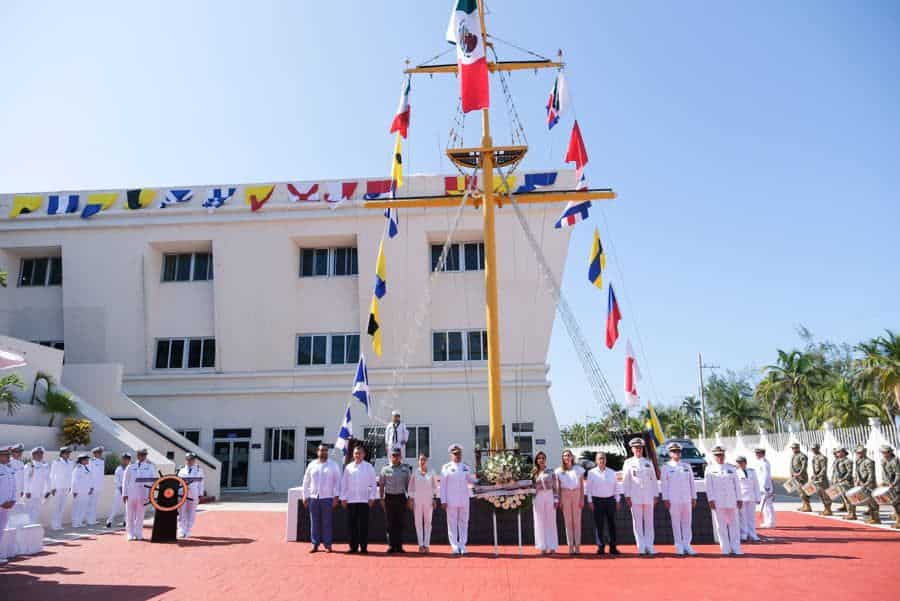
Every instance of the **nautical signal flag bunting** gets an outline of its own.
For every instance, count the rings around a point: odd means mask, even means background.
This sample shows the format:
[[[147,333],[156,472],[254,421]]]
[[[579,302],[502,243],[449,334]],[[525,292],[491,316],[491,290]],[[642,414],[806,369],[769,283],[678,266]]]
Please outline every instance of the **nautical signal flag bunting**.
[[[390,133],[399,133],[403,138],[407,138],[410,121],[410,111],[409,96],[411,85],[411,75],[408,75],[403,85],[399,105],[396,113],[393,119],[390,129]]]
[[[584,168],[588,162],[588,157],[585,145],[581,133],[579,125],[577,120],[575,120],[573,127],[565,160],[566,163],[574,162],[576,170],[576,180],[580,181],[582,179]]]
[[[156,196],[156,191],[151,189],[131,189],[126,191],[126,208],[133,210],[137,210],[142,209],[152,204]]]
[[[447,41],[456,46],[460,89],[461,106],[464,113],[489,107],[489,78],[483,37],[481,32],[477,0],[453,0],[453,7],[446,35]]]
[[[275,185],[262,185],[260,186],[247,186],[244,191],[246,203],[251,207],[251,211],[254,212],[260,210],[271,197],[275,189]]]
[[[588,273],[588,280],[596,287],[602,289],[602,272],[605,268],[606,258],[600,239],[599,230],[595,228],[594,238],[590,258]]]
[[[622,318],[612,285],[610,283],[608,294],[608,310],[606,326],[606,347],[612,350],[619,335],[618,328],[618,323]]]
[[[8,217],[11,219],[15,218],[22,214],[34,213],[42,207],[43,203],[43,196],[37,195],[17,195],[14,198],[12,207]]]
[[[86,203],[80,217],[87,219],[102,211],[109,209],[116,201],[118,197],[118,192],[105,192],[103,193],[93,193],[88,195]]]

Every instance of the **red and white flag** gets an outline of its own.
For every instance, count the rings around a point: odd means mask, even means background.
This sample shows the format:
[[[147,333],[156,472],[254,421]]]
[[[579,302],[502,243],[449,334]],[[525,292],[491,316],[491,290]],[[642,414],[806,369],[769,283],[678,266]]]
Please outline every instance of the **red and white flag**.
[[[641,375],[634,354],[630,340],[626,340],[626,347],[625,375],[624,384],[624,388],[627,406],[638,406],[640,403],[639,395],[637,390],[636,383],[641,379]]]
[[[408,75],[401,92],[400,102],[396,113],[393,119],[390,129],[390,133],[399,132],[402,137],[407,138],[409,123],[410,125],[410,111],[409,96],[411,84],[411,75]]]
[[[573,127],[567,152],[565,162],[574,162],[576,169],[576,181],[581,181],[583,174],[584,168],[588,162],[588,157],[587,153],[577,120],[575,120]]]
[[[310,184],[304,191],[302,184],[295,185],[290,183],[286,186],[293,202],[311,202],[319,200],[319,183]]]
[[[453,7],[446,35],[448,42],[456,45],[462,109],[464,113],[479,109],[489,108],[489,77],[484,42],[481,31],[477,0],[453,0]]]

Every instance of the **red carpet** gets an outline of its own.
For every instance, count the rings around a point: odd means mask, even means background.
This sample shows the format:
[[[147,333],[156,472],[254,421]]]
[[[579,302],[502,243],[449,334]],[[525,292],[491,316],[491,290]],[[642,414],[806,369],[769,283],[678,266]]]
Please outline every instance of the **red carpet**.
[[[0,568],[0,599],[20,601],[49,599],[123,601],[158,599],[193,601],[307,599],[313,601],[403,599],[417,600],[466,599],[490,600],[539,599],[546,601],[590,594],[592,598],[615,599],[731,600],[843,598],[896,599],[897,575],[900,571],[900,532],[887,531],[795,513],[779,513],[780,529],[764,532],[770,541],[743,547],[748,556],[723,558],[712,545],[697,546],[699,558],[674,557],[672,547],[657,547],[661,555],[651,559],[634,556],[634,547],[624,547],[625,556],[614,559],[591,555],[540,557],[528,548],[526,557],[516,557],[517,548],[502,548],[505,556],[494,560],[491,548],[470,548],[471,554],[463,558],[448,556],[449,547],[435,548],[429,557],[411,553],[399,557],[383,555],[384,545],[371,545],[370,556],[351,556],[341,553],[309,555],[307,543],[283,543],[285,513],[217,512],[198,515],[194,539],[171,545],[126,542],[124,535],[107,535],[47,548],[41,556],[18,559]]]

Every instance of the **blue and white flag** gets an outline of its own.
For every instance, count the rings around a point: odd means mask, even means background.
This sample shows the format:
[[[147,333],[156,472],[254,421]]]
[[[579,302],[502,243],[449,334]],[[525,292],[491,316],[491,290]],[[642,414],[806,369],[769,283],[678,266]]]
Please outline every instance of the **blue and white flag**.
[[[233,187],[227,188],[211,188],[208,190],[207,197],[202,206],[209,209],[216,209],[222,207],[235,193],[237,189]]]
[[[165,208],[170,205],[175,204],[188,202],[193,199],[193,191],[190,189],[172,189],[167,192],[160,205],[160,208]]]
[[[359,361],[352,391],[352,395],[365,407],[367,415],[371,418],[371,412],[369,387],[367,371],[364,355],[360,353]]]
[[[350,438],[352,438],[352,422],[350,406],[348,403],[344,418],[340,428],[338,436],[334,446],[335,449],[340,449],[342,453],[346,456]]]
[[[57,194],[52,194],[48,196],[47,215],[55,215],[77,213],[79,206],[79,194],[73,194],[61,195]]]
[[[570,201],[559,218],[555,223],[555,228],[560,229],[563,227],[572,227],[578,222],[587,219],[591,205],[591,200],[578,202],[574,201]]]
[[[589,190],[588,182],[586,178],[586,175],[582,172],[581,176],[577,182],[575,190],[580,191]]]
[[[514,193],[518,194],[533,192],[539,188],[555,184],[557,177],[557,172],[547,172],[541,173],[525,174],[524,180],[524,184],[520,186]]]
[[[388,234],[390,238],[395,237],[398,233],[399,217],[397,208],[389,208],[385,210],[384,214],[388,221]]]

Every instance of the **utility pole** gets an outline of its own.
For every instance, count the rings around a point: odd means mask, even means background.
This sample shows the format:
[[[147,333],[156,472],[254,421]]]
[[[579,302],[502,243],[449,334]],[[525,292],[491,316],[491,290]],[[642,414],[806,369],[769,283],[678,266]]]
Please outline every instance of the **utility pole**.
[[[703,371],[705,369],[715,369],[720,367],[716,365],[704,365],[702,358],[702,354],[698,353],[699,386],[699,395],[701,403],[701,438],[707,438],[706,419],[706,409],[704,388]]]

